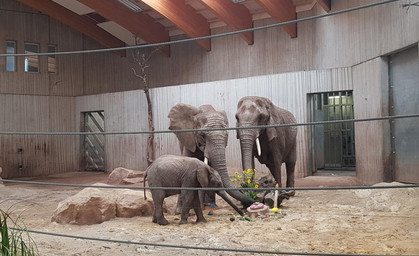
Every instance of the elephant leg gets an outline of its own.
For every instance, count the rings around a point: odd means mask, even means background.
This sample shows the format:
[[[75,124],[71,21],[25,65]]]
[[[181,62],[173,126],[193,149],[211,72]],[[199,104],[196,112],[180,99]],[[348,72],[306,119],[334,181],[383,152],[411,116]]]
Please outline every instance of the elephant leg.
[[[281,167],[280,163],[278,166],[276,163],[266,163],[266,165],[270,171],[279,187],[281,188],[282,187],[281,178]]]
[[[199,195],[198,191],[194,191],[193,206],[194,210],[196,214],[197,218],[196,222],[206,222],[206,219],[204,218],[201,206],[201,203],[199,199]]]
[[[286,187],[289,188],[293,188],[294,186],[294,177],[295,165],[295,161],[290,161],[292,162],[286,162],[286,168],[287,178]],[[287,195],[292,196],[296,195],[295,194],[295,190],[287,190]]]
[[[204,195],[204,199],[203,204],[205,205],[209,205],[214,204],[215,206],[215,191],[205,191]]]
[[[196,192],[191,190],[185,191],[187,190],[183,190],[181,191],[182,203],[181,220],[179,224],[187,224],[187,220],[189,216],[189,212],[192,207],[194,196],[194,192]]]
[[[156,208],[154,204],[153,209],[153,214],[152,221],[153,223],[157,223]],[[154,200],[153,201],[154,203]]]
[[[177,203],[175,213],[177,215],[181,214],[182,210],[182,199],[181,194],[179,194],[177,199]]]
[[[158,190],[154,190],[153,192],[152,190],[152,195],[154,203],[153,220],[153,222],[157,223],[161,225],[167,225],[169,224],[167,220],[165,218],[163,214],[163,204],[165,196],[165,191]]]

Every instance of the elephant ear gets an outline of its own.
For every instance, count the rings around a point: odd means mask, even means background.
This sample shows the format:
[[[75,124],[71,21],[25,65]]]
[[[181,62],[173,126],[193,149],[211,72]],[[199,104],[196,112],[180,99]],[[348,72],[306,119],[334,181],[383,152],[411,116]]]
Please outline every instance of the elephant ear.
[[[172,107],[170,111],[168,116],[170,120],[170,124],[169,129],[171,130],[175,130],[194,129],[194,120],[195,116],[199,113],[199,109],[193,106],[187,104],[179,103]],[[175,134],[182,145],[191,152],[195,152],[196,149],[195,136],[193,132],[183,132],[181,133],[175,133]]]
[[[278,109],[273,103],[270,103],[268,106],[269,119],[268,120],[267,125],[271,125],[280,124],[279,110]],[[269,141],[273,140],[274,138],[278,137],[277,130],[277,128],[267,128],[266,130]]]
[[[201,187],[208,187],[209,185],[210,172],[212,171],[210,166],[206,165],[207,164],[203,164],[199,166],[197,172],[197,179]]]

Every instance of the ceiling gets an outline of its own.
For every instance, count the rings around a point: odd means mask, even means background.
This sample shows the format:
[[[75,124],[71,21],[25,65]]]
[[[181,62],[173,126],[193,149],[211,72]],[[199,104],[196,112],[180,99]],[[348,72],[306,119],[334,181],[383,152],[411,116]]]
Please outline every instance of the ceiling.
[[[331,0],[187,0],[57,0],[15,0],[48,15],[75,29],[96,41],[107,48],[122,47],[126,45],[135,45],[137,37],[137,43],[157,43],[170,41],[173,36],[186,35],[191,38],[211,35],[211,29],[228,26],[232,31],[252,28],[254,20],[271,19],[278,23],[296,19],[298,12],[310,10],[318,3],[326,12],[330,11]],[[296,23],[282,27],[292,39],[297,37]],[[247,32],[239,35],[250,46],[254,41],[252,32]],[[211,51],[211,39],[196,41],[206,51]],[[159,47],[160,52],[170,57],[170,45]],[[125,51],[119,51],[118,54],[125,55]]]

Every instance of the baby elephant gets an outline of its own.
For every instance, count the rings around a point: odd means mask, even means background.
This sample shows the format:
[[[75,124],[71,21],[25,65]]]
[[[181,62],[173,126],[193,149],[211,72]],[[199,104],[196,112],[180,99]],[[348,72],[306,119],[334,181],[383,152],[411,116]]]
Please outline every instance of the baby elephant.
[[[222,188],[222,183],[221,178],[217,171],[198,159],[184,156],[164,155],[155,160],[147,169],[144,179],[144,186],[146,177],[150,187],[185,187]],[[151,190],[152,197],[154,202],[154,209],[152,222],[167,226],[168,222],[163,215],[163,202],[166,197],[180,193],[183,201],[182,207],[180,224],[186,224],[190,209],[193,207],[197,217],[197,222],[206,222],[203,215],[198,190]],[[229,199],[225,191],[216,191],[220,196],[241,215],[243,216],[243,212]]]

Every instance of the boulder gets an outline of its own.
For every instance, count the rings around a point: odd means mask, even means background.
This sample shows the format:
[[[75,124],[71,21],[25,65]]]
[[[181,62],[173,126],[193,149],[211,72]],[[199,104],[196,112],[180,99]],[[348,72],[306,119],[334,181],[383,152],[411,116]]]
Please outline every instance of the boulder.
[[[88,225],[93,224],[98,224],[116,217],[151,216],[152,214],[154,205],[150,195],[148,195],[148,200],[144,200],[144,192],[131,190],[121,189],[91,188],[85,188],[75,195],[68,198],[59,203],[57,208],[54,212],[51,221],[63,224]],[[98,183],[93,185],[108,186],[110,185]]]
[[[128,169],[121,167],[117,167],[109,175],[107,183],[110,184],[114,185],[129,184],[141,183],[143,180],[144,175],[145,171],[137,171]]]
[[[74,224],[79,225],[98,224],[116,217],[116,205],[113,191],[99,188],[85,188],[75,195],[68,198],[59,203],[53,214],[52,221],[63,224]],[[98,183],[94,185],[107,185],[105,184]]]
[[[144,191],[128,190],[122,190],[116,194],[116,217],[125,217],[127,218],[137,216],[151,216],[153,212],[154,203],[151,199],[151,194],[147,194],[147,200],[144,200]]]

